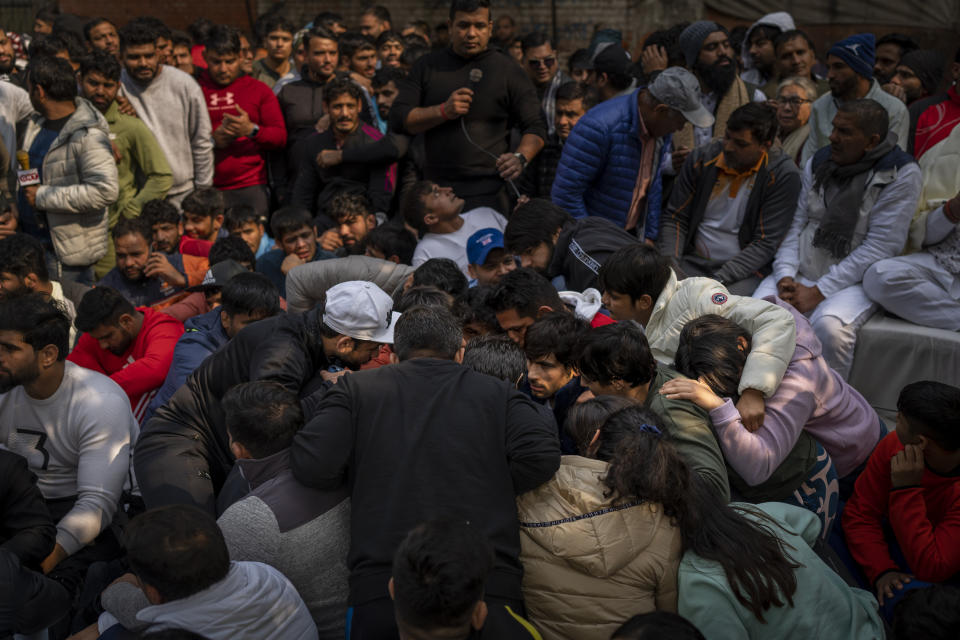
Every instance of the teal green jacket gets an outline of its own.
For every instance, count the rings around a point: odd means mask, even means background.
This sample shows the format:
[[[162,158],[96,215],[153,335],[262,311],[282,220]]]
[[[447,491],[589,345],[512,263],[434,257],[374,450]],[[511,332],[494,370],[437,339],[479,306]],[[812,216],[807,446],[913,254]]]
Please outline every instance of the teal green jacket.
[[[679,586],[678,613],[697,626],[708,640],[871,640],[884,638],[884,630],[873,595],[863,590],[850,587],[818,557],[811,547],[820,533],[820,522],[816,515],[802,508],[781,503],[765,503],[758,505],[736,503],[730,506],[763,511],[780,525],[768,525],[783,542],[786,553],[793,562],[801,565],[796,571],[797,588],[793,596],[793,606],[783,606],[764,611],[765,622],[761,622],[735,598],[720,564],[702,558],[688,551],[681,561],[678,577]],[[747,511],[747,518],[757,522],[761,518]]]

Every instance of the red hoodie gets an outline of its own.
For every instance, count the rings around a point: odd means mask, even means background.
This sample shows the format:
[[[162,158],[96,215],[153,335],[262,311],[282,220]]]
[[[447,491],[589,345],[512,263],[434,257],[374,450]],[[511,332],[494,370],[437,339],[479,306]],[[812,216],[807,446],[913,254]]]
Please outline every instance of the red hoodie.
[[[137,420],[141,421],[150,402],[164,381],[173,358],[173,349],[185,329],[180,321],[165,313],[144,307],[136,309],[144,314],[143,324],[139,333],[129,348],[121,357],[101,348],[96,340],[85,332],[79,339],[76,346],[67,359],[78,365],[107,375],[123,388],[130,399],[133,412]]]
[[[226,87],[222,87],[214,83],[208,72],[204,71],[198,81],[204,93],[213,131],[217,129],[223,121],[224,114],[239,115],[238,106],[246,112],[253,123],[261,128],[255,136],[237,138],[227,148],[215,149],[214,186],[219,189],[238,189],[267,183],[267,172],[263,151],[283,148],[286,143],[286,131],[282,112],[276,97],[266,84],[248,76],[242,76]]]
[[[849,550],[872,584],[887,571],[911,571],[919,581],[941,582],[960,572],[960,476],[942,476],[926,468],[919,486],[892,488],[890,462],[893,456],[904,448],[895,433],[890,433],[878,444],[856,482],[854,491],[843,512],[842,523]],[[891,556],[883,531],[883,519],[888,519],[909,567],[899,567]]]
[[[947,91],[947,99],[926,109],[917,120],[914,150],[915,155],[918,160],[931,148],[951,134],[954,127],[960,125],[960,95],[955,85]]]

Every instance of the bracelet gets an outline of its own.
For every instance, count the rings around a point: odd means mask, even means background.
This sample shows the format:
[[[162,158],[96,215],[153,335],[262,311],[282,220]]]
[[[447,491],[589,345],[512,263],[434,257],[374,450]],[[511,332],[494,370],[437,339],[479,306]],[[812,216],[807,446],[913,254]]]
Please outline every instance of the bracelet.
[[[451,119],[446,115],[444,108],[444,103],[441,103],[440,108],[440,114],[443,119],[447,121]]]

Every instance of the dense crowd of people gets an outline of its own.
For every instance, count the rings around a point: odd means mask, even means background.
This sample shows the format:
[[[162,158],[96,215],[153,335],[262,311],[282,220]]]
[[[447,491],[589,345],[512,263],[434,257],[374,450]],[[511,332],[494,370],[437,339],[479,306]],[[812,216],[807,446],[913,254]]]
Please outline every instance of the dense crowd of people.
[[[878,311],[950,335],[960,330],[960,51],[950,65],[903,34],[851,33],[818,57],[813,40],[783,11],[733,30],[707,20],[651,32],[632,57],[615,29],[598,30],[587,49],[561,52],[544,32],[520,34],[512,17],[492,14],[488,0],[452,0],[447,23],[396,22],[383,5],[364,8],[356,25],[329,11],[300,26],[278,11],[259,16],[249,32],[199,18],[184,33],[146,16],[122,24],[41,9],[31,34],[0,30],[0,487],[0,635],[78,639],[681,639],[954,639],[960,622],[960,388],[939,380],[912,380],[898,392],[895,422],[885,420],[850,381],[859,331]]]

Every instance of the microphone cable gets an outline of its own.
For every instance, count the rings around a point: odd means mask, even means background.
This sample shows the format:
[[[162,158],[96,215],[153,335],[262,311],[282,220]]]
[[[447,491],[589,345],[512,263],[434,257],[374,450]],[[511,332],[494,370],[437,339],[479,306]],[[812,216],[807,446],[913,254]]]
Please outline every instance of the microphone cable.
[[[462,132],[467,141],[474,147],[497,162],[500,159],[496,155],[488,151],[473,140],[467,130],[465,122],[465,116],[460,116],[460,123]],[[480,68],[473,68],[469,73],[469,87],[476,95],[479,82],[482,80],[483,72]],[[513,180],[505,179],[519,199],[521,195]]]

